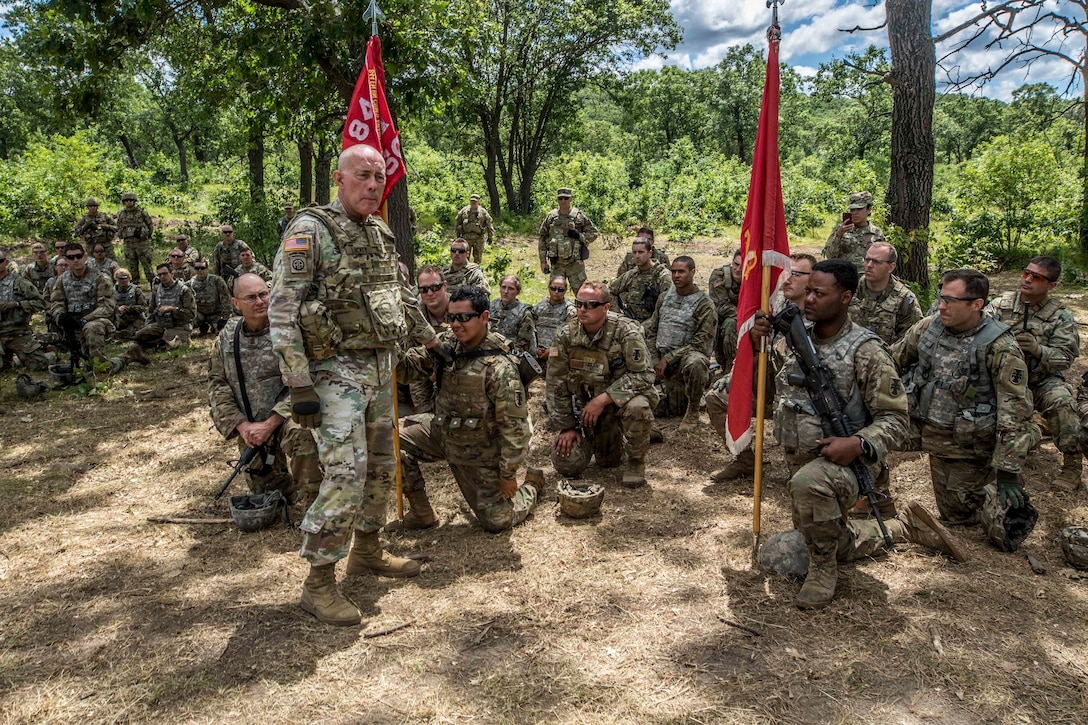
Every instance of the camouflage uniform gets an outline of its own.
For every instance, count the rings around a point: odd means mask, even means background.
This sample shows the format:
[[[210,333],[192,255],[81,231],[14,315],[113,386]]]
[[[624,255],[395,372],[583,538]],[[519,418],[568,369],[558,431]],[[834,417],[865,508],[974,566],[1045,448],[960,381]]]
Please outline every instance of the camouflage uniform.
[[[574,316],[574,306],[565,299],[559,305],[553,305],[545,298],[535,306],[534,311],[536,322],[537,347],[548,351],[544,358],[538,358],[538,362],[546,375],[548,361],[554,353],[554,338],[559,328],[565,326]]]
[[[1027,365],[1011,331],[999,320],[984,315],[978,325],[960,334],[944,328],[938,315],[921,319],[891,350],[909,396],[911,424],[909,438],[896,447],[900,450],[922,450],[929,453],[931,476],[940,516],[953,525],[975,524],[984,499],[983,488],[996,469],[1019,474],[1030,448],[1038,441],[1039,431],[1032,421],[1032,406]]]
[[[1075,400],[1076,394],[1063,375],[1080,355],[1079,331],[1072,314],[1059,299],[1049,296],[1045,300],[1029,307],[1026,329],[1034,335],[1042,347],[1042,354],[1040,358],[1025,353],[1028,372],[1028,385],[1035,409],[1042,414],[1059,450],[1066,454],[1080,452],[1079,439],[1079,415]],[[993,302],[990,309],[993,315],[1010,327],[1014,335],[1024,330],[1024,305],[1017,290],[1006,293]]]
[[[176,280],[188,284],[195,276],[195,270],[190,264],[186,263],[181,267],[176,269],[173,265],[169,265],[172,274]]]
[[[872,292],[867,286],[864,279],[861,279],[857,292],[853,298],[849,310],[851,320],[856,324],[866,328],[877,334],[886,344],[891,345],[901,339],[908,329],[922,318],[920,306],[915,295],[905,284],[895,277],[891,277],[887,286],[879,292]]]
[[[45,295],[48,280],[54,277],[54,268],[52,264],[46,264],[44,268],[39,267],[35,262],[31,262],[21,274],[33,284],[40,294]]]
[[[737,308],[741,283],[733,281],[731,263],[713,269],[708,280],[709,295],[717,313],[717,322],[718,328],[714,344],[714,355],[716,361],[723,371],[727,372],[731,369],[736,355],[738,342],[737,317]]]
[[[84,214],[76,223],[73,228],[73,233],[88,251],[93,249],[94,244],[104,244],[108,258],[114,259],[113,239],[118,230],[118,226],[110,215],[103,212],[95,214]],[[50,263],[51,267],[56,259],[55,255]]]
[[[454,270],[450,264],[443,269],[443,277],[447,284],[447,293],[451,294],[457,289],[463,286],[475,286],[481,288],[490,296],[490,289],[483,271],[479,265],[472,262],[466,262],[460,269]]]
[[[89,257],[86,263],[87,268],[98,273],[105,275],[112,285],[113,281],[113,274],[121,266],[114,260],[106,257],[101,266],[98,263],[93,257]]]
[[[862,227],[856,227],[852,230],[844,233],[841,238],[836,235],[834,229],[829,237],[822,252],[825,258],[841,258],[856,264],[860,278],[864,273],[864,259],[868,249],[873,243],[887,241],[881,229],[876,225],[869,223]]]
[[[485,244],[491,244],[495,233],[493,221],[487,210],[480,206],[474,212],[468,204],[457,213],[455,224],[456,235],[469,243],[473,260],[477,264],[481,263]]]
[[[443,368],[440,388],[437,393],[434,414],[406,427],[400,434],[404,493],[413,499],[413,511],[417,505],[415,494],[425,492],[425,483],[419,463],[447,460],[463,495],[484,529],[491,532],[506,530],[524,520],[536,503],[537,493],[533,485],[520,485],[513,499],[506,498],[499,486],[500,481],[516,480],[518,468],[526,459],[532,432],[526,397],[516,366],[507,355],[490,355],[475,357],[457,357],[466,350],[451,332],[444,332],[439,338],[453,348],[454,364]],[[424,375],[429,374],[432,365],[428,355],[419,348],[413,348],[406,362],[410,368]],[[489,332],[476,350],[509,349],[501,336]]]
[[[220,325],[225,323],[232,315],[231,295],[226,283],[222,278],[214,274],[209,274],[206,279],[202,280],[195,276],[187,284],[193,292],[196,301],[197,311],[194,321],[195,326],[200,334],[219,329]]]
[[[240,264],[235,267],[234,274],[235,278],[248,273],[255,274],[263,279],[267,283],[271,283],[272,279],[272,273],[268,268],[258,262],[254,261],[253,265],[249,268],[246,268]]]
[[[258,493],[278,488],[291,500],[295,498],[296,491],[311,498],[317,494],[322,478],[316,445],[312,433],[291,420],[290,404],[267,328],[256,332],[248,330],[240,316],[229,321],[216,339],[209,363],[209,401],[212,420],[219,432],[227,439],[236,438],[240,454],[247,447],[236,429],[243,422],[264,422],[277,413],[284,421],[269,438],[264,446],[276,456],[270,472],[260,477],[247,471],[245,475],[251,492]],[[239,368],[244,376],[244,392],[239,380]],[[252,418],[246,412],[246,399]]]
[[[558,209],[553,209],[546,216],[539,230],[538,254],[542,269],[550,267],[551,274],[563,274],[570,284],[570,289],[576,292],[586,280],[585,267],[581,255],[581,246],[591,244],[599,235],[593,222],[580,210],[572,205],[569,215],[561,215]],[[571,238],[568,234],[571,230],[577,233],[577,239]]]
[[[643,460],[648,449],[654,410],[658,400],[650,358],[640,326],[634,321],[609,311],[602,327],[593,334],[588,333],[574,317],[559,328],[554,339],[556,352],[549,362],[547,377],[548,408],[553,423],[559,431],[577,428],[585,436],[582,445],[573,447],[569,457],[560,457],[552,448],[552,464],[561,475],[573,478],[580,476],[594,455],[602,468],[619,466],[625,452],[629,460]],[[614,402],[607,406],[592,429],[583,430],[575,404],[579,410],[594,397],[606,391]]]
[[[140,284],[140,266],[142,266],[149,283],[156,280],[150,249],[150,244],[153,228],[153,221],[151,215],[137,203],[130,208],[121,208],[116,217],[120,235],[123,241],[126,265],[131,272],[134,284]]]
[[[157,347],[167,343],[189,345],[193,319],[196,315],[196,301],[193,291],[183,282],[175,280],[171,286],[157,284],[152,291],[149,306],[149,323],[135,333],[133,339],[141,346],[147,348]],[[177,309],[164,312],[158,310],[163,306],[171,306]]]
[[[123,291],[118,284],[114,284],[116,308],[114,322],[118,335],[131,333],[143,327],[145,323],[147,308],[147,302],[141,289],[136,285],[131,283]],[[127,308],[123,311],[119,310],[122,306]]]
[[[113,284],[103,276],[86,268],[83,275],[78,277],[69,269],[57,279],[50,297],[49,314],[58,325],[60,314],[67,313],[79,317],[84,323],[80,332],[89,357],[93,359],[105,360],[106,341],[115,329],[112,320],[116,307]]]
[[[241,264],[240,253],[251,248],[241,239],[234,239],[232,243],[228,244],[223,241],[218,242],[213,251],[212,258],[215,274],[221,277],[229,284],[233,281],[236,268]]]
[[[616,303],[627,317],[643,322],[651,317],[656,307],[658,298],[672,286],[671,274],[668,268],[655,263],[646,272],[635,267],[612,282],[609,288],[612,295],[622,301]]]
[[[434,383],[429,377],[417,376],[408,380],[411,401],[413,409],[417,414],[433,412],[434,408],[435,387]],[[428,324],[439,334],[450,329],[444,318],[439,319],[432,315],[426,307],[421,305],[421,311]]]
[[[320,493],[300,524],[304,537],[300,553],[315,566],[329,565],[348,555],[354,529],[372,535],[384,525],[389,495],[394,487],[393,402],[392,380],[396,346],[407,330],[406,314],[422,318],[411,292],[401,284],[393,233],[379,217],[371,216],[359,223],[348,216],[338,198],[325,207],[312,207],[294,216],[275,258],[269,314],[273,347],[279,359],[284,383],[292,387],[313,386],[322,404],[322,421],[315,434],[325,474]],[[433,341],[434,332],[421,318],[416,344]],[[334,322],[344,337],[338,344],[320,338]]]
[[[31,317],[36,312],[44,310],[45,303],[37,289],[31,282],[23,277],[8,271],[6,275],[0,279],[0,349],[6,359],[12,353],[18,356],[24,366],[44,370],[51,363],[45,352],[37,341],[30,326]]]
[[[628,251],[619,266],[615,275],[617,279],[627,272],[636,268],[632,251]],[[670,268],[670,260],[667,254],[655,246],[652,249],[651,258],[654,264],[659,264],[667,270]]]
[[[497,332],[505,338],[512,348],[535,355],[537,344],[535,328],[535,319],[533,309],[527,304],[516,300],[508,307],[503,305],[500,299],[495,299],[490,301],[489,318],[489,327],[492,332]]]
[[[197,262],[202,260],[202,256],[199,250],[195,247],[190,245],[190,246],[183,250],[182,251],[185,256],[185,260],[186,266],[191,268]]]
[[[665,379],[678,378],[689,413],[692,405],[698,405],[709,379],[709,358],[714,344],[716,325],[716,311],[708,296],[696,288],[691,294],[682,296],[671,286],[659,299],[653,316],[643,324],[646,342],[652,357],[651,368],[663,359],[667,362]],[[680,401],[669,396],[670,410],[681,411]],[[681,391],[673,386],[678,398]]]

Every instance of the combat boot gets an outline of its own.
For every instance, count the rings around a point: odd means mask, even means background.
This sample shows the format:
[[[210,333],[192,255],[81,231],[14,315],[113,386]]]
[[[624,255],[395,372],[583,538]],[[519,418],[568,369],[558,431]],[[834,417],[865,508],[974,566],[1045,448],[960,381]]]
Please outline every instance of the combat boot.
[[[419,490],[404,493],[409,502],[409,509],[402,519],[391,522],[385,526],[385,530],[390,532],[427,529],[436,526],[439,522],[437,513],[431,504],[425,490]]]
[[[1083,455],[1080,452],[1063,454],[1063,466],[1055,480],[1055,484],[1064,491],[1071,492],[1078,490],[1083,485],[1082,472]]]
[[[889,521],[890,524],[901,523],[904,530],[900,533],[905,540],[942,553],[962,563],[967,561],[968,557],[955,540],[951,532],[937,521],[933,517],[919,502],[911,501],[895,520]]]
[[[346,575],[353,576],[369,573],[393,577],[412,577],[420,574],[420,564],[414,560],[392,556],[382,549],[378,531],[366,532],[356,530],[347,563]]]
[[[725,467],[716,471],[711,474],[711,479],[715,482],[719,483],[751,476],[755,473],[755,461],[754,452],[750,447],[737,455],[733,461]]]
[[[542,499],[545,485],[546,485],[543,470],[538,468],[528,467],[524,479],[524,485],[529,485],[535,490],[538,503]]]
[[[700,422],[698,404],[693,405],[689,404],[684,416],[681,421],[677,429],[677,433],[686,434],[694,433],[699,427]]]
[[[310,573],[305,581],[300,603],[301,608],[314,616],[321,622],[336,626],[350,626],[360,624],[362,617],[360,610],[348,599],[341,594],[336,582],[335,563],[318,566],[311,565]]]
[[[137,343],[132,343],[127,349],[124,355],[128,360],[144,366],[150,365],[151,362],[144,352],[142,347]]]
[[[627,462],[625,470],[622,477],[621,484],[627,488],[638,488],[646,485],[645,470],[645,464],[643,459],[636,459],[630,458]]]
[[[834,550],[830,554],[816,555],[810,550],[810,556],[808,573],[795,601],[797,608],[808,610],[821,609],[829,605],[833,599],[837,583],[837,561]]]

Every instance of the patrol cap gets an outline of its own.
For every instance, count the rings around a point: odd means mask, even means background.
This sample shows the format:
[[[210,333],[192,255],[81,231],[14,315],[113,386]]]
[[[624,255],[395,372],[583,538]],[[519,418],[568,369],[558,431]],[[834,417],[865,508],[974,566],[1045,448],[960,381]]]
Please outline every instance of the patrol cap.
[[[87,198],[85,202],[85,207],[96,207],[100,206],[99,201],[94,198]]]
[[[479,201],[481,197],[477,194],[473,194],[471,195],[470,196],[470,201]]]
[[[131,192],[126,192],[121,195],[121,201],[125,201],[129,200],[136,201],[136,195]]]
[[[175,235],[175,241],[179,241],[188,240],[189,238],[186,234],[182,233],[179,233]]]
[[[867,191],[851,193],[849,199],[849,209],[857,209],[866,208],[872,205],[873,199],[872,194]]]
[[[573,194],[571,188],[559,188],[557,191],[557,198],[572,198]]]
[[[229,224],[225,224],[221,226],[221,232],[227,233],[228,232],[232,233],[234,231],[232,226]]]
[[[285,210],[289,209],[292,210],[296,207],[295,206],[293,202],[288,202],[284,204],[284,208]]]

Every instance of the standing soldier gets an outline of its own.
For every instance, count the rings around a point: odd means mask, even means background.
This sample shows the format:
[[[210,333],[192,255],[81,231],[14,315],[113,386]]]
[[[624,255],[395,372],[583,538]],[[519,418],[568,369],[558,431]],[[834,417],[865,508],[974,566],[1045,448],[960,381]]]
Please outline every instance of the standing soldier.
[[[241,262],[240,255],[242,251],[250,249],[244,241],[235,238],[233,227],[229,224],[223,224],[221,228],[222,240],[218,242],[213,251],[212,257],[215,267],[215,274],[222,278],[230,286],[236,275],[236,269]]]
[[[898,341],[923,316],[915,294],[893,274],[897,264],[898,253],[894,246],[886,242],[873,242],[864,256],[864,277],[850,306],[850,315],[853,322],[874,332],[889,346]]]
[[[567,287],[567,279],[561,275],[555,274],[549,279],[548,298],[538,303],[535,307],[537,347],[536,354],[540,366],[546,375],[548,359],[555,353],[554,340],[558,329],[567,325],[573,315],[573,306],[565,298]]]
[[[295,215],[295,207],[292,202],[284,203],[284,213],[277,223],[277,227],[278,233],[281,239]]]
[[[47,355],[35,338],[29,322],[33,313],[44,310],[45,303],[37,289],[29,280],[8,270],[10,263],[5,250],[0,250],[0,350],[7,356],[14,352],[25,367],[43,370],[51,363]]]
[[[468,242],[462,238],[458,238],[452,241],[450,249],[451,257],[451,264],[443,269],[443,276],[447,285],[447,293],[451,294],[462,286],[477,286],[490,296],[490,289],[481,266],[468,260],[469,248]]]
[[[554,444],[551,458],[556,471],[563,476],[577,479],[595,457],[599,466],[609,468],[621,465],[625,453],[628,458],[621,485],[633,489],[646,484],[644,457],[649,449],[654,409],[658,400],[650,358],[640,326],[634,321],[610,312],[611,296],[606,286],[597,282],[587,282],[580,288],[574,301],[577,317],[558,329],[554,342],[556,352],[549,362],[547,384],[548,406],[553,424],[561,431]]]
[[[150,250],[150,242],[153,229],[153,221],[151,215],[144,209],[138,205],[136,195],[131,192],[122,193],[123,208],[117,213],[117,223],[124,246],[126,264],[134,276],[135,283],[139,285],[141,264],[149,284],[155,280]]]
[[[54,275],[53,266],[48,260],[46,246],[40,242],[35,242],[32,246],[33,260],[22,274],[35,286],[39,293],[44,295],[48,280]]]
[[[669,269],[654,261],[650,244],[645,238],[639,237],[631,245],[631,254],[634,266],[611,283],[610,292],[617,302],[624,315],[640,322],[644,322],[653,314],[658,298],[672,286]]]
[[[478,194],[471,194],[469,205],[462,208],[457,215],[455,225],[455,231],[458,237],[463,238],[468,242],[472,251],[473,262],[480,265],[485,244],[491,245],[495,232],[492,219],[488,211],[479,205],[480,198]]]
[[[74,225],[73,232],[85,249],[92,249],[95,243],[101,243],[105,245],[108,257],[114,258],[113,240],[118,228],[113,219],[108,214],[99,212],[99,201],[94,198],[88,198],[85,203],[87,211]],[[57,256],[62,255],[64,242],[57,241]]]
[[[86,263],[86,252],[80,243],[67,244],[64,251],[69,269],[58,277],[50,297],[49,314],[66,340],[73,357],[83,356],[82,345],[86,346],[86,356],[94,362],[107,360],[105,353],[106,341],[114,330],[112,320],[116,305],[113,284],[104,276],[90,270]]]
[[[128,269],[122,267],[114,272],[114,284],[116,308],[114,322],[118,338],[128,337],[134,332],[144,326],[147,307],[147,303],[142,291],[139,287],[131,283],[131,275]]]
[[[722,374],[730,372],[736,355],[738,335],[737,324],[737,308],[742,277],[741,251],[737,249],[730,265],[724,265],[712,270],[708,282],[710,298],[715,307],[718,327],[714,345],[714,356]]]
[[[521,283],[516,275],[507,275],[500,280],[500,298],[490,302],[490,331],[500,333],[509,344],[510,348],[535,354],[537,346],[533,311],[531,306],[518,300],[517,297],[521,290]]]
[[[645,243],[650,251],[653,262],[664,266],[666,270],[670,268],[670,261],[668,255],[654,244],[654,233],[651,228],[644,226],[639,228],[636,234],[636,241],[641,241]],[[625,255],[617,270],[616,277],[617,279],[627,272],[634,268],[636,265],[633,253],[629,250]]]
[[[1063,488],[1074,491],[1082,484],[1082,455],[1079,444],[1079,421],[1074,392],[1063,376],[1080,354],[1079,330],[1072,314],[1060,299],[1048,296],[1061,279],[1061,264],[1050,256],[1036,256],[1024,268],[1019,289],[1002,295],[992,305],[993,314],[1011,329],[1028,367],[1028,387],[1031,392],[1034,408],[1046,418],[1047,427],[1064,459],[1063,467],[1054,481]]]
[[[196,301],[197,311],[194,323],[198,334],[221,331],[232,314],[229,289],[222,277],[209,273],[209,261],[201,260],[194,265],[194,276],[189,283]]]
[[[869,222],[873,197],[869,191],[853,192],[849,197],[849,218],[845,219],[833,230],[826,243],[823,252],[825,258],[842,258],[854,263],[860,276],[865,270],[864,261],[867,250],[873,243],[886,241],[884,235],[880,228]]]
[[[546,274],[553,271],[564,275],[574,289],[579,289],[586,280],[584,261],[589,255],[588,245],[597,238],[598,232],[590,219],[580,210],[572,206],[572,191],[568,188],[560,188],[557,192],[557,207],[547,214],[540,228],[538,250],[541,270]]]

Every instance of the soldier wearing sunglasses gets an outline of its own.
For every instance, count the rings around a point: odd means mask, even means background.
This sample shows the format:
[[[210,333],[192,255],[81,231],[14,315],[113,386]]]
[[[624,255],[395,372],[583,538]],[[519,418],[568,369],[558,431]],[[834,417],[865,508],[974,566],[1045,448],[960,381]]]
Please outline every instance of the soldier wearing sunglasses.
[[[464,238],[457,238],[451,244],[450,250],[451,256],[451,264],[442,270],[447,286],[447,290],[450,295],[462,286],[474,286],[480,288],[490,296],[490,290],[484,272],[478,264],[469,261],[469,244]]]

